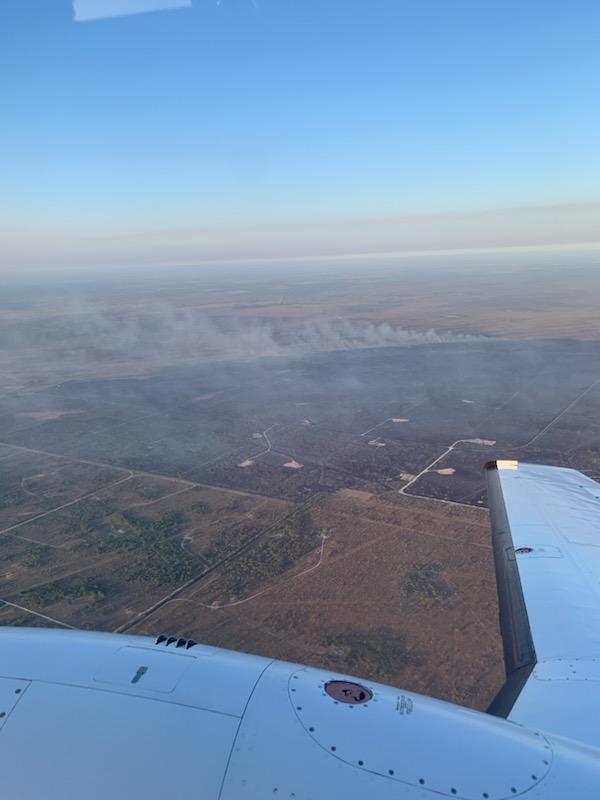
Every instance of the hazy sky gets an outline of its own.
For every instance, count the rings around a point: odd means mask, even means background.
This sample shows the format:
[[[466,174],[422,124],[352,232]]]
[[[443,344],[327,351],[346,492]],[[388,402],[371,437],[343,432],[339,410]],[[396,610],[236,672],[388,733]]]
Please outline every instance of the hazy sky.
[[[225,258],[268,257],[600,240],[600,3],[590,0],[288,0],[194,0],[193,8],[80,23],[73,22],[72,0],[3,0],[0,6],[3,40],[0,58],[3,81],[0,139],[0,219],[3,268]]]

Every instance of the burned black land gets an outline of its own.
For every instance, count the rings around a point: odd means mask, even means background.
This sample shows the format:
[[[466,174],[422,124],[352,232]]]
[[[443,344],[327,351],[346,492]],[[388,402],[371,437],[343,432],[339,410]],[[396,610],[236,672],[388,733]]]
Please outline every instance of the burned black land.
[[[597,448],[600,437],[600,423],[595,412],[600,391],[596,383],[600,361],[600,347],[594,343],[490,341],[316,353],[304,357],[258,359],[250,363],[204,364],[194,368],[162,369],[159,374],[143,378],[71,381],[49,388],[14,393],[0,398],[0,438],[6,457],[13,452],[35,452],[103,468],[114,467],[297,501],[309,493],[335,491],[345,487],[394,492],[410,482],[410,493],[467,503],[482,503],[482,463],[494,457],[515,457],[573,466],[595,476],[600,470]],[[451,446],[451,450],[414,482],[414,478]]]

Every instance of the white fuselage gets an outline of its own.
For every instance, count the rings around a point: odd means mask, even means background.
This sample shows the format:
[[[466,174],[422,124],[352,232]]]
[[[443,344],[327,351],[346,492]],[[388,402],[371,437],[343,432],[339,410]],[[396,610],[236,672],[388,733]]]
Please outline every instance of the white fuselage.
[[[328,694],[330,680],[354,680],[324,671],[179,641],[157,643],[144,637],[81,632],[0,628],[0,779],[3,798],[47,800],[189,797],[205,800],[288,799],[302,800],[428,798],[443,796],[473,800],[496,800],[527,794],[527,798],[597,798],[600,794],[600,750],[484,714],[368,681],[357,681],[368,690],[365,702],[340,702]]]

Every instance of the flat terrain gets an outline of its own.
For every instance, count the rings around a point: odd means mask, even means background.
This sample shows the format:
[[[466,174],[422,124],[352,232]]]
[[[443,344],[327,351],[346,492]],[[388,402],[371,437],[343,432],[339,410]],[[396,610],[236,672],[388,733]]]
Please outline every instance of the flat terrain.
[[[444,508],[425,501],[388,502],[380,497],[363,500],[335,494],[321,500],[311,514],[322,538],[321,544],[273,582],[249,584],[239,600],[231,588],[237,576],[225,568],[181,597],[171,601],[138,629],[152,633],[157,625],[168,632],[174,621],[195,636],[223,646],[235,645],[282,658],[308,661],[339,671],[347,671],[479,707],[487,705],[491,688],[500,686],[503,680],[502,657],[496,624],[496,602],[493,590],[494,577],[486,515],[482,511]]]
[[[444,273],[435,284],[410,275],[404,288],[391,277],[373,285],[359,276],[320,282],[316,274],[276,281],[229,279],[210,285],[154,283],[117,290],[100,285],[93,301],[62,297],[60,288],[35,295],[7,293],[1,325],[11,346],[0,350],[0,624],[52,625],[186,635],[211,643],[354,673],[481,708],[487,705],[503,681],[502,651],[497,626],[497,600],[482,473],[485,461],[501,456],[570,465],[600,479],[600,340],[585,309],[599,298],[593,277],[565,298],[576,305],[561,336],[553,304],[566,285],[558,273],[535,298],[530,283],[486,281],[490,298],[467,316],[467,307],[483,281]],[[497,313],[505,305],[502,331]]]

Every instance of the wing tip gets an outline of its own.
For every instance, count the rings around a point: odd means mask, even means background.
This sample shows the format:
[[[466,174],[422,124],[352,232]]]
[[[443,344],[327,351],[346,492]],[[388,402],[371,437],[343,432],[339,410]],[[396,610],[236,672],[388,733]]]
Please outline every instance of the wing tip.
[[[497,459],[486,462],[484,465],[484,470],[514,470],[518,469],[519,464],[518,460],[510,459]]]

